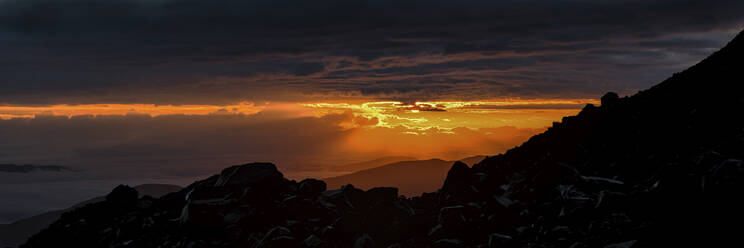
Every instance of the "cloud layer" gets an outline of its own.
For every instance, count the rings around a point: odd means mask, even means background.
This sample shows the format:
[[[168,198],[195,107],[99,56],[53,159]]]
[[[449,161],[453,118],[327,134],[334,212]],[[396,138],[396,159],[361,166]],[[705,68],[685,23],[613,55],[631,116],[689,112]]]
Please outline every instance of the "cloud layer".
[[[326,99],[383,99],[388,100],[487,99],[495,97],[556,98],[565,97],[596,97],[609,90],[630,93],[646,87],[695,62],[722,45],[744,24],[744,3],[736,0],[695,1],[691,0],[525,1],[453,1],[391,0],[387,1],[337,0],[308,1],[286,0],[217,1],[175,0],[144,1],[140,0],[97,1],[93,0],[0,0],[0,61],[0,102],[19,104],[133,103],[179,104],[230,104],[242,101],[292,101]]]

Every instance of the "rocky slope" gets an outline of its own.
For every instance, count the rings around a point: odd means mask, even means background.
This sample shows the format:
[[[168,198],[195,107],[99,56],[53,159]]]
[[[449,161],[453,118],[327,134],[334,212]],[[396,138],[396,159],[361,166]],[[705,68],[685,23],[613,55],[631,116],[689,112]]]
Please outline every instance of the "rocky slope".
[[[6,224],[0,224],[0,247],[16,247],[25,242],[28,238],[37,233],[59,219],[62,214],[91,203],[105,201],[105,196],[93,198],[76,204],[69,208],[47,212]],[[165,184],[143,184],[133,187],[141,195],[148,195],[152,197],[159,197],[163,195],[181,190],[180,186]]]
[[[744,105],[743,84],[744,35],[740,34],[729,45],[700,63],[650,89],[626,98],[605,94],[599,107],[588,105],[576,116],[565,118],[544,133],[501,155],[490,157],[471,168],[462,163],[454,163],[440,191],[411,198],[398,197],[394,188],[377,188],[364,191],[349,186],[327,191],[323,182],[310,179],[300,182],[288,181],[270,164],[252,164],[227,168],[220,174],[195,183],[183,190],[157,199],[137,196],[136,191],[124,186],[116,188],[104,202],[89,205],[66,214],[47,229],[31,238],[25,247],[396,247],[739,247],[742,243],[737,234],[742,232],[744,185],[744,122],[740,108]]]

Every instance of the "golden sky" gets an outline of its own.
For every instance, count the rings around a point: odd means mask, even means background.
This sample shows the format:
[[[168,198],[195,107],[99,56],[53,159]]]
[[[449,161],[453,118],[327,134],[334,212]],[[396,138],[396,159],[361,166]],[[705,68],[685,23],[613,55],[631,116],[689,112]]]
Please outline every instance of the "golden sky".
[[[172,116],[190,116],[201,117],[200,121],[207,122],[230,116],[242,116],[256,122],[280,121],[289,123],[301,119],[317,119],[319,124],[305,124],[285,127],[289,129],[312,130],[308,125],[333,125],[343,135],[335,146],[327,148],[334,153],[344,152],[357,154],[400,155],[422,158],[433,158],[456,159],[467,156],[483,154],[496,154],[522,142],[564,116],[574,115],[587,103],[598,103],[592,99],[494,99],[492,100],[470,101],[402,102],[396,101],[343,101],[288,103],[260,103],[242,102],[229,105],[164,105],[142,104],[104,104],[29,106],[8,105],[0,106],[0,118],[7,121],[15,119],[54,118],[63,122],[65,117],[69,119],[114,116],[125,118],[129,116],[148,116],[152,118]],[[290,132],[279,132],[276,138],[284,142],[293,142],[298,134]],[[186,121],[177,124],[187,126],[191,124]]]

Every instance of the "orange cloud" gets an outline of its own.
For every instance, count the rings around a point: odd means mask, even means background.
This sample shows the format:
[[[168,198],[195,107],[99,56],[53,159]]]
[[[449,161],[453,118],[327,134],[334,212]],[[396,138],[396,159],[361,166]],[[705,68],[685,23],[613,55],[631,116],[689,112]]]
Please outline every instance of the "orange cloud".
[[[40,115],[65,116],[71,117],[74,116],[91,115],[95,116],[102,115],[114,115],[143,114],[153,116],[178,114],[183,115],[232,114],[255,114],[265,109],[265,106],[256,106],[255,104],[247,102],[243,102],[232,105],[227,105],[223,106],[215,105],[165,105],[143,104],[97,104],[75,105],[26,106],[0,106],[0,119],[23,118],[31,118]]]
[[[512,126],[520,128],[541,128],[547,126],[564,116],[576,114],[587,103],[597,104],[597,100],[589,99],[557,99],[539,100],[505,99],[503,100],[477,101],[447,101],[406,103],[394,101],[362,102],[353,103],[345,102],[315,103],[306,103],[301,105],[312,109],[315,116],[320,116],[350,112],[355,116],[378,120],[374,127],[385,127],[389,128],[402,127],[412,130],[421,130],[435,128],[442,130],[449,130],[460,127],[473,129]]]

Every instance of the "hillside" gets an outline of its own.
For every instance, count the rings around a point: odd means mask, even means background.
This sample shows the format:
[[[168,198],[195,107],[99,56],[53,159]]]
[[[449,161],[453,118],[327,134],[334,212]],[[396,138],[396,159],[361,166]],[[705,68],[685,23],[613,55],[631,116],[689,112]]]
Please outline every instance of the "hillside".
[[[44,213],[7,224],[0,224],[0,247],[15,247],[21,244],[34,234],[49,226],[53,222],[60,218],[63,213],[72,211],[72,210],[86,205],[92,203],[104,201],[106,197],[96,197],[74,205],[66,209],[52,211]],[[166,194],[178,191],[182,188],[176,185],[158,184],[143,184],[133,187],[142,195],[148,195],[157,198]]]
[[[727,46],[696,65],[647,90],[622,99],[612,92],[603,96],[601,106],[587,105],[577,116],[567,117],[549,129],[501,155],[489,157],[471,168],[461,162],[453,165],[439,191],[411,198],[399,197],[395,188],[375,188],[365,191],[349,186],[327,191],[325,182],[311,179],[296,182],[285,179],[273,164],[258,163],[229,167],[219,174],[193,184],[183,190],[158,199],[137,197],[136,191],[124,186],[115,188],[105,201],[74,210],[31,239],[24,247],[76,246],[85,247],[433,247],[739,247],[744,217],[744,118],[739,117],[744,100],[741,90],[744,53],[744,34],[740,34]]]
[[[366,161],[348,164],[336,166],[331,166],[331,170],[336,171],[354,172],[373,168],[378,167],[397,162],[406,161],[411,161],[416,159],[412,157],[400,156],[390,156],[388,157],[384,157]]]

